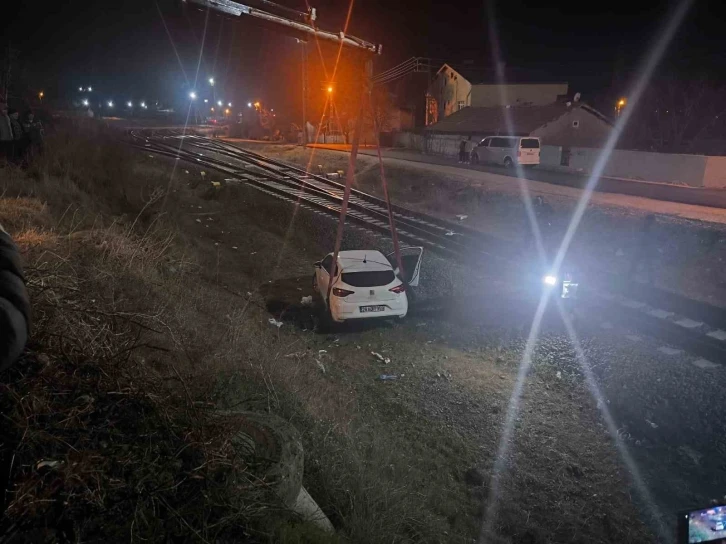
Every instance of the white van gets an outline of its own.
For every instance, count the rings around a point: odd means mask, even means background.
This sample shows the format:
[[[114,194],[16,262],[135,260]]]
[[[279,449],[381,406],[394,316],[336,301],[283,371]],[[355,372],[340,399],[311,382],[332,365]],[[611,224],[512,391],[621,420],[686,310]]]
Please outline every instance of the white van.
[[[492,163],[511,167],[516,164],[531,166],[540,164],[540,139],[536,137],[525,137],[491,136],[483,139],[472,151],[471,158],[471,163]]]

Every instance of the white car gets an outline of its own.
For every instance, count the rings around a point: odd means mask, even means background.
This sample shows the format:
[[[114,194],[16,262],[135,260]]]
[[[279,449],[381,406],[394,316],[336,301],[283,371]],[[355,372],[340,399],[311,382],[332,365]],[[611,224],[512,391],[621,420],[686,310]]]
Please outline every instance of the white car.
[[[314,263],[315,269],[313,288],[320,297],[332,320],[338,323],[354,319],[393,317],[404,318],[408,311],[407,285],[414,287],[418,284],[423,247],[406,247],[400,250],[406,283],[399,276],[394,254],[386,256],[376,250],[358,250],[340,251],[338,255],[338,265],[333,273],[332,288],[328,297],[329,286],[331,282],[330,273],[333,261],[333,253],[328,254],[323,260]]]

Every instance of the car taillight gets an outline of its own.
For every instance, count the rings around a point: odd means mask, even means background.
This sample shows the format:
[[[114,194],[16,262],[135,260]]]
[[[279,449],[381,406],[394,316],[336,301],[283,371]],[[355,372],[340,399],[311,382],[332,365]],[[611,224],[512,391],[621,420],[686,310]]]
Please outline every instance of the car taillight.
[[[349,295],[354,293],[353,291],[342,289],[336,287],[332,289],[332,292],[335,296],[343,298]]]
[[[398,294],[404,292],[405,292],[406,288],[404,284],[401,284],[388,290],[390,291]]]

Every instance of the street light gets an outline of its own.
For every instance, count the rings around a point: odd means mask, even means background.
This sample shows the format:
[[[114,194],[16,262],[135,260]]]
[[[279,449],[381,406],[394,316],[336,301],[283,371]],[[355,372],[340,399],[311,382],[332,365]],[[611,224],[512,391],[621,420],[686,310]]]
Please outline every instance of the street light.
[[[622,108],[626,106],[627,102],[626,98],[622,98],[617,102],[616,107],[617,116],[619,116],[621,112]]]
[[[252,103],[250,102],[248,102],[248,108],[252,108]]]
[[[208,81],[211,86],[214,86],[215,82],[214,78],[212,77],[210,77]]]
[[[42,91],[40,91],[38,95],[39,97],[39,101],[40,99],[41,103],[44,96],[44,92]]]
[[[127,101],[127,106],[130,108],[134,107],[133,106],[133,104],[130,100],[128,103]]]
[[[330,86],[327,88],[327,92],[330,93],[334,92],[333,91],[333,87],[331,86]]]
[[[208,103],[208,99],[204,99],[204,102],[205,104]]]
[[[192,91],[189,94],[189,98],[192,100],[196,100],[197,96],[196,92]]]
[[[145,102],[141,102],[140,105],[143,109],[146,109],[147,106],[146,106]]]
[[[114,104],[113,105],[113,101],[108,101],[107,104],[109,108],[113,108]]]
[[[232,107],[232,103],[230,101],[228,104],[228,107],[232,108],[230,107]]]
[[[225,111],[225,115],[226,114],[228,115],[230,112],[229,108],[228,110],[227,108]]]
[[[83,92],[83,87],[79,87],[79,92]]]
[[[220,107],[224,106],[223,105],[223,103],[220,99],[218,102],[217,100],[217,105]]]
[[[89,101],[86,99],[85,98],[82,102],[83,106],[87,106],[86,107],[89,105]]]
[[[88,92],[92,92],[92,88],[90,85],[88,88]]]

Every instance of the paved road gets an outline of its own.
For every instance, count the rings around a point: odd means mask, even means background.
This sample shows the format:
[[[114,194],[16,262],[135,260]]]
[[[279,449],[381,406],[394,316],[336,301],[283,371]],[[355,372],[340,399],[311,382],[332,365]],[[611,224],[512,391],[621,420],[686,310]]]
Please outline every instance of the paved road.
[[[726,224],[726,190],[710,189],[698,189],[655,183],[650,183],[612,178],[600,178],[598,189],[591,201],[596,204],[633,208],[648,212],[678,216],[685,218]],[[386,161],[463,177],[498,189],[509,186],[518,192],[516,171],[489,165],[460,165],[455,159],[440,156],[424,155],[410,151],[395,149],[383,149],[382,153]],[[588,176],[552,171],[534,168],[523,171],[524,179],[529,180],[530,189],[537,193],[563,196],[579,199]],[[347,146],[337,145],[318,145],[319,149],[348,152]],[[363,155],[376,156],[376,148],[364,147],[358,152]]]

